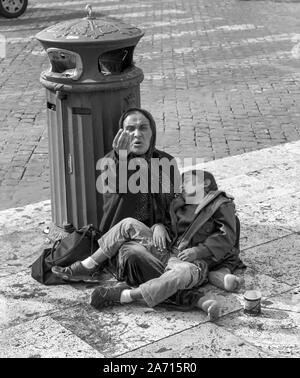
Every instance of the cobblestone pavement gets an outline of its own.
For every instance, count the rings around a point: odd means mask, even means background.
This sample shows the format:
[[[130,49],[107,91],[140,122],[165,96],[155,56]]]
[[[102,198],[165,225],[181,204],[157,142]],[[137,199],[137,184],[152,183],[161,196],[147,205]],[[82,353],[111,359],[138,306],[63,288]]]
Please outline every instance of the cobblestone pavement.
[[[144,70],[145,78],[141,87],[142,105],[154,113],[159,128],[158,147],[179,157],[195,155],[208,161],[280,144],[300,139],[300,3],[295,1],[186,0],[139,0],[89,1],[97,15],[104,14],[120,18],[145,30],[145,35],[136,49],[135,63]],[[50,198],[46,119],[44,90],[39,83],[39,73],[48,66],[48,60],[34,36],[38,31],[59,21],[82,17],[86,1],[61,1],[31,0],[25,14],[17,20],[0,19],[0,108],[0,210]],[[3,43],[6,39],[6,55],[4,58]]]

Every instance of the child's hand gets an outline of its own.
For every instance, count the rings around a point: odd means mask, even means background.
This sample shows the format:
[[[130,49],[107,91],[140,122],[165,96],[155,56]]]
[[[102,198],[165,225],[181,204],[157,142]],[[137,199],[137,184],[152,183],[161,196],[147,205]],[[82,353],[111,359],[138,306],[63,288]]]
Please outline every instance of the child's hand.
[[[154,226],[153,233],[153,238],[154,246],[160,250],[161,251],[167,248],[167,241],[170,242],[171,242],[171,240],[165,227],[161,224],[158,224]]]
[[[195,248],[187,248],[180,252],[179,253],[177,256],[180,260],[190,262],[194,262],[198,257],[197,250],[196,252]]]

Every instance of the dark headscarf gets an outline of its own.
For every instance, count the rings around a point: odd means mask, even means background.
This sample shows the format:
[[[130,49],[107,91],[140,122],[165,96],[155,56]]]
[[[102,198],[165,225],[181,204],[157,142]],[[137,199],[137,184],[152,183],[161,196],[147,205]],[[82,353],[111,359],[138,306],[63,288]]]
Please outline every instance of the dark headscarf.
[[[213,191],[218,190],[218,187],[215,178],[212,173],[211,173],[208,171],[197,169],[192,169],[194,170],[187,171],[182,174],[182,183],[184,179],[184,175],[188,173],[191,173],[196,176],[197,175],[203,175],[204,179],[209,179],[210,181],[210,186],[205,190],[209,191]]]

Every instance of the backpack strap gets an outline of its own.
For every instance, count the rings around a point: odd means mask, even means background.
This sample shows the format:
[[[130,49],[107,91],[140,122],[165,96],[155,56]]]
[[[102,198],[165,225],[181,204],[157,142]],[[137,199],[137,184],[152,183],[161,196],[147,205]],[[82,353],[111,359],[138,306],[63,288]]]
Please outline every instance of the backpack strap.
[[[94,250],[93,247],[94,241],[96,240],[96,236],[100,237],[100,231],[99,231],[95,228],[93,224],[88,224],[77,231],[77,232],[82,233],[82,238],[84,238],[89,232],[91,236],[90,241],[91,241],[90,248],[90,255],[92,255]]]
[[[50,254],[51,258],[54,259],[53,255],[56,249],[61,242],[62,239],[60,238],[61,239],[57,239],[54,243],[51,249]]]

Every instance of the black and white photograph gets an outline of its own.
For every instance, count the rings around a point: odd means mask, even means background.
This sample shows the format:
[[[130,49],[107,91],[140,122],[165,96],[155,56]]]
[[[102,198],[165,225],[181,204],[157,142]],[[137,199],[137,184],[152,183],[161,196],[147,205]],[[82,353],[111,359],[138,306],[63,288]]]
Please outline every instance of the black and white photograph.
[[[86,373],[102,376],[186,374],[200,376],[206,359],[299,359],[300,352],[300,0],[17,0],[0,0],[0,359],[63,359],[66,363],[64,373],[75,374],[79,361],[88,360]]]

